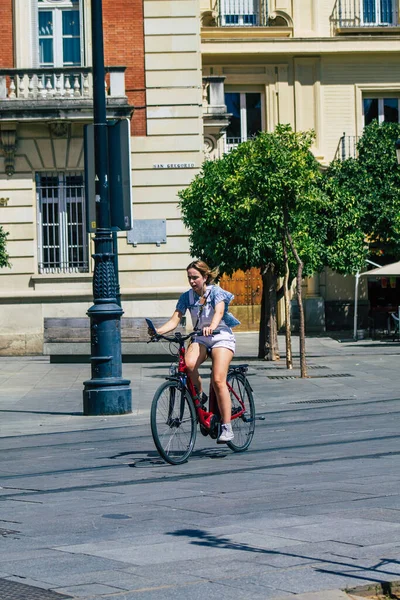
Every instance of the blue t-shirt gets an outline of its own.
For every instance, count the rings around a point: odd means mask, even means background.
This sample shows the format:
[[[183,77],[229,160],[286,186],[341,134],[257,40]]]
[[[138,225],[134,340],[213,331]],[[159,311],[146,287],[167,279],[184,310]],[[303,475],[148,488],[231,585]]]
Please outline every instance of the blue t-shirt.
[[[201,329],[210,325],[215,312],[215,307],[219,302],[223,301],[225,305],[223,317],[218,325],[218,329],[231,331],[231,327],[241,324],[228,310],[229,305],[234,297],[232,294],[215,285],[208,285],[205,293],[206,301],[201,311],[200,296],[191,289],[181,295],[178,301],[176,308],[183,316],[188,309],[191,314],[193,327]]]

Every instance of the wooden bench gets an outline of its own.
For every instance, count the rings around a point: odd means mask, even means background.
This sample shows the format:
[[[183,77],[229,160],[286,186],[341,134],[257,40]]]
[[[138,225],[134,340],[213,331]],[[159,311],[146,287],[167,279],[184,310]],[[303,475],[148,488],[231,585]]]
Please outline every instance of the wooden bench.
[[[90,357],[90,321],[88,317],[82,318],[44,318],[44,355],[49,355],[52,361],[56,362],[65,359],[83,360]],[[148,344],[149,339],[145,318],[121,318],[121,331],[122,353],[124,361],[133,356],[140,358],[146,357],[150,358],[154,356],[158,357],[167,355],[166,345],[160,343]],[[151,318],[157,328],[167,321],[170,317]],[[186,332],[184,326],[180,324],[176,331]]]

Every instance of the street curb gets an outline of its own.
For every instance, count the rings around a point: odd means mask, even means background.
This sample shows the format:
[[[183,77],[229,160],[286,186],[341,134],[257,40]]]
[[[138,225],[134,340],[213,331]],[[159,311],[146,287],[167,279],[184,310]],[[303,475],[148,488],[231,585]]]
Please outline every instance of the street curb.
[[[324,590],[317,592],[310,592],[281,597],[280,597],[275,600],[293,600],[294,597],[298,600],[357,600],[357,597],[353,596],[349,596],[348,594],[341,590]]]

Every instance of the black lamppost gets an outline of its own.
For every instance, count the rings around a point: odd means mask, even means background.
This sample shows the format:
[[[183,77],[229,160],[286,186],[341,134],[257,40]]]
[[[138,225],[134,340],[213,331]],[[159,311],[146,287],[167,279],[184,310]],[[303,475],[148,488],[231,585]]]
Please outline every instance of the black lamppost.
[[[130,381],[122,378],[121,334],[121,317],[123,312],[117,301],[117,290],[111,226],[109,187],[108,148],[108,136],[106,108],[102,8],[102,0],[91,0],[92,31],[94,134],[96,189],[96,222],[93,287],[94,305],[87,311],[91,321],[91,379],[84,382],[83,401],[83,411],[85,415],[109,415],[122,414],[131,412],[131,396]]]

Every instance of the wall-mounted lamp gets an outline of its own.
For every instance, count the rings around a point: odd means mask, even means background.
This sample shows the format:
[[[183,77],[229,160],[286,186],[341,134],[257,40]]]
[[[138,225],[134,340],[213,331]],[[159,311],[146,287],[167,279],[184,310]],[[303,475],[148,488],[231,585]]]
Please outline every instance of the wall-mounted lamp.
[[[3,152],[4,156],[4,163],[6,175],[10,178],[15,172],[15,155],[17,144],[17,136],[15,128],[14,130],[0,130],[0,146]]]

